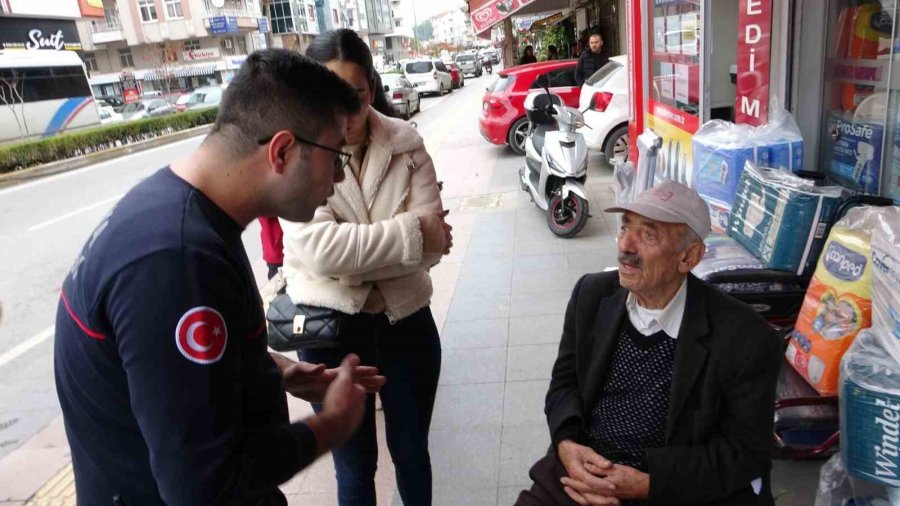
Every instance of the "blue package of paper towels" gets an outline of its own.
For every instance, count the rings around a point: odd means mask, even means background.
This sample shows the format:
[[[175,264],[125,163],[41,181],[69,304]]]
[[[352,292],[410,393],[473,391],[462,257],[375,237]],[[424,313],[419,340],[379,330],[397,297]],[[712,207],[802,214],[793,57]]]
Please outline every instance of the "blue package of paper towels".
[[[842,455],[848,471],[853,476],[891,487],[900,487],[900,366],[884,348],[881,340],[877,335],[881,330],[876,327],[860,331],[841,363],[841,386],[840,399]]]
[[[814,269],[825,240],[825,233],[833,218],[834,212],[841,201],[843,190],[840,186],[816,187],[812,183],[783,170],[761,168],[748,161],[742,176],[729,220],[728,234],[763,261],[768,268],[793,272],[802,275],[810,274]]]

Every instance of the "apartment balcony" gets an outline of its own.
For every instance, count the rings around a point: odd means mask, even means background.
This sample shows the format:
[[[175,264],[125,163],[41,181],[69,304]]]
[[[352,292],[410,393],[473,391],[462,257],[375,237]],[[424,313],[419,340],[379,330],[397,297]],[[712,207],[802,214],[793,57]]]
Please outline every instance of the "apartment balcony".
[[[259,6],[258,2],[254,2],[250,0],[232,0],[226,1],[224,7],[218,7],[214,6],[212,0],[203,0],[206,14],[205,26],[212,31],[210,19],[215,18],[227,18],[231,22],[227,23],[228,31],[220,33],[234,33],[252,31],[258,30],[258,20],[264,16]],[[232,30],[236,24],[237,30]]]
[[[94,45],[100,45],[108,43],[125,41],[125,37],[122,28],[121,23],[118,16],[112,16],[107,13],[107,17],[102,21],[92,21],[90,26],[91,28],[91,40]]]

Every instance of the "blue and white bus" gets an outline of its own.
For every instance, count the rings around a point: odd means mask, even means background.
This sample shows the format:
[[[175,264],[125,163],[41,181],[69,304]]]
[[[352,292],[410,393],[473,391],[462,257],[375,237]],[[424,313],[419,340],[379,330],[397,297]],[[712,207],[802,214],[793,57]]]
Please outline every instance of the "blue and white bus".
[[[39,50],[0,50],[0,142],[21,139],[47,137],[58,133],[101,124],[84,66],[79,56],[71,51]]]

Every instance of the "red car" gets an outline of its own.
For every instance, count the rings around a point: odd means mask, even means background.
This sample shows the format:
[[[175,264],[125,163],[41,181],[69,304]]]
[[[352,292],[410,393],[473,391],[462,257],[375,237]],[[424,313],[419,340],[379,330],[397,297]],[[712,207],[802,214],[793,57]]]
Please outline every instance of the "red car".
[[[538,76],[547,75],[550,83],[550,91],[561,96],[567,106],[578,109],[581,87],[576,84],[574,76],[577,60],[549,61],[523,65],[505,69],[498,73],[498,78],[486,93],[483,99],[482,113],[479,120],[480,131],[484,138],[494,144],[501,145],[508,144],[514,152],[521,155],[525,154],[525,142],[530,126],[524,110],[524,101],[529,92],[537,88],[535,81]]]
[[[450,72],[451,75],[452,89],[460,88],[464,86],[464,75],[458,68],[455,64],[449,63],[445,63],[446,66]]]

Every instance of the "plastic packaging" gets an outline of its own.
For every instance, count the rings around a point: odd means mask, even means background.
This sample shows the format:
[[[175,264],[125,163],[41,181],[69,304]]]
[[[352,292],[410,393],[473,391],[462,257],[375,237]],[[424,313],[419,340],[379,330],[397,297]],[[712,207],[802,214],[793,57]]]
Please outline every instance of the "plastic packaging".
[[[706,251],[702,260],[693,270],[694,275],[705,280],[711,275],[719,272],[743,269],[765,269],[765,264],[734,239],[726,235],[718,234],[711,234],[705,239]]]
[[[871,247],[871,235],[881,208],[871,207],[853,208],[832,228],[809,287],[786,353],[787,361],[822,395],[837,395],[840,360],[860,329],[871,327],[871,296],[872,286]]]
[[[701,126],[692,141],[693,159],[692,185],[709,204],[713,231],[723,234],[727,227],[729,216],[743,170],[748,160],[764,167],[778,168],[795,172],[801,170],[803,158],[803,140],[800,130],[790,113],[776,106],[771,111],[768,123],[756,128],[720,120],[712,120]]]
[[[900,209],[896,206],[885,207],[878,217],[878,221],[872,236],[873,287],[872,292],[872,319],[873,327],[877,327],[881,330],[877,335],[884,339],[884,345],[895,361],[900,363]]]
[[[809,275],[816,264],[825,239],[825,232],[833,217],[834,211],[841,201],[844,189],[836,186],[819,187],[786,171],[760,168],[748,161],[740,182],[729,222],[728,235],[734,238],[764,262],[768,268],[793,272],[799,275]]]
[[[897,505],[896,490],[886,488],[849,476],[840,454],[835,454],[821,468],[817,494],[815,501],[815,506],[888,506]]]
[[[787,407],[776,410],[775,415],[775,430],[786,445],[795,448],[805,447],[809,448],[819,446],[839,430],[839,415],[837,406],[832,404]],[[780,370],[776,390],[776,399],[780,400],[817,397],[816,391],[790,365],[784,364]]]
[[[900,487],[900,366],[887,351],[879,334],[884,330],[873,327],[860,332],[843,359],[841,365],[841,388],[840,397],[842,457],[848,471],[852,476],[890,487]]]

